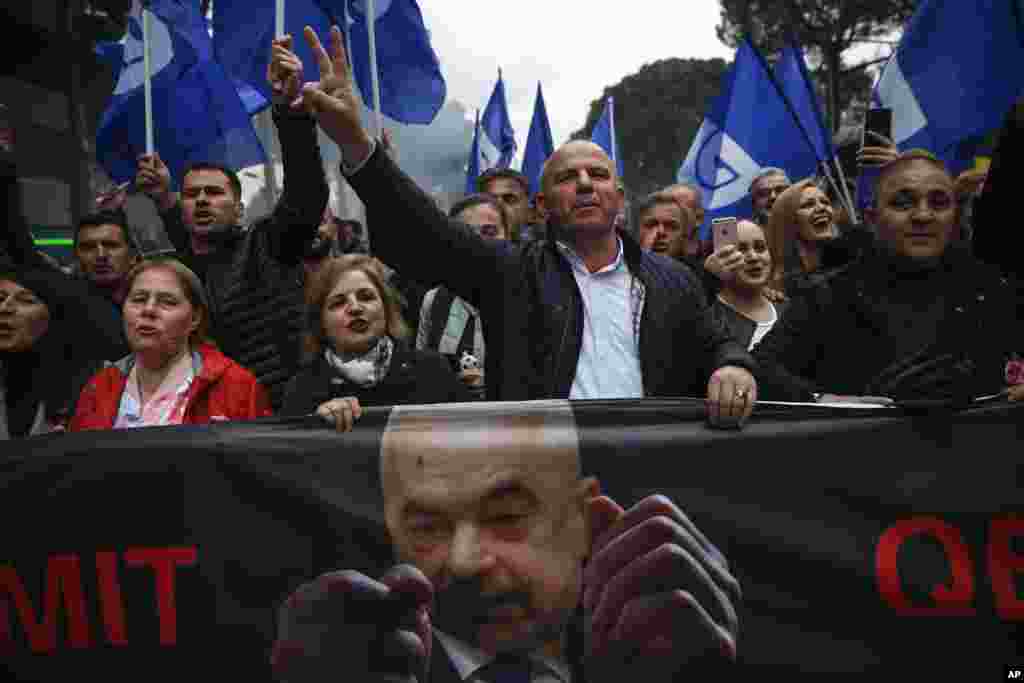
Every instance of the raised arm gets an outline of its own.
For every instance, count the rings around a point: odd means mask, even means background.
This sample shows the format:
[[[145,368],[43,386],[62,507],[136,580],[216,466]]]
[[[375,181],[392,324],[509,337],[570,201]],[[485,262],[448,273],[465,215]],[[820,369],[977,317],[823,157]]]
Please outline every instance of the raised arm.
[[[5,254],[15,265],[22,266],[44,265],[42,258],[38,255],[26,220],[23,215],[20,189],[18,184],[15,164],[12,159],[0,157],[0,190],[6,205],[6,209],[3,223],[0,227],[0,258]]]
[[[288,106],[299,97],[303,64],[292,50],[292,36],[273,40],[271,61],[268,65],[267,77],[274,94],[273,118],[280,142],[283,170],[283,192],[269,220],[259,224],[265,230],[271,257],[288,264],[297,264],[308,246],[312,242],[329,198],[329,190],[317,139],[316,120],[302,109]]]
[[[189,235],[184,225],[178,193],[171,191],[171,179],[169,170],[158,154],[139,156],[135,181],[135,186],[152,200],[162,220],[166,236],[179,255],[188,254],[190,248]]]
[[[376,144],[363,127],[358,99],[354,93],[340,31],[333,26],[330,57],[312,29],[306,28],[306,38],[318,60],[321,76],[319,83],[305,85],[302,90],[303,106],[315,116],[324,132],[340,146],[344,170],[350,183],[366,206],[370,240],[375,255],[407,277],[430,286],[442,284],[474,305],[479,306],[485,290],[497,284],[517,258],[518,251],[509,244],[486,242],[464,225],[445,216],[433,200],[396,166],[380,145]]]
[[[317,139],[315,119],[302,112],[295,112],[275,107],[273,116],[281,143],[283,170],[283,193],[268,220],[258,222],[261,229],[265,231],[271,257],[285,264],[296,264],[300,262],[305,251],[315,238],[317,229],[329,198],[329,190]]]

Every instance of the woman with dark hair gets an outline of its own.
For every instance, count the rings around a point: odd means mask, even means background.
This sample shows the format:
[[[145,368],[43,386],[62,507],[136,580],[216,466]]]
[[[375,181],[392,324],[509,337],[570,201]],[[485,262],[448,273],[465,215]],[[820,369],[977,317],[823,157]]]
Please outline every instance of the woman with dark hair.
[[[111,350],[120,344],[119,334],[112,330],[103,330],[104,324],[114,320],[96,321],[88,314],[108,309],[103,302],[89,302],[90,296],[81,285],[61,272],[44,266],[25,269],[0,269],[0,441],[64,430],[81,387]]]
[[[13,162],[6,155],[0,155],[0,200],[5,200],[4,215],[0,216],[0,440],[30,436],[65,429],[82,385],[106,358],[118,358],[125,348],[116,308],[92,290],[85,281],[73,278],[47,264],[36,250],[22,211],[21,195]]]
[[[208,337],[209,311],[205,293],[198,276],[175,258],[144,261],[133,269],[127,277],[128,292],[123,306],[125,330],[132,351],[130,355],[96,374],[82,392],[70,430],[115,429],[251,419],[271,415],[269,396],[253,374],[219,352]]]
[[[448,361],[438,353],[408,347],[409,328],[402,318],[398,295],[386,282],[382,264],[374,258],[361,255],[349,255],[327,260],[306,286],[307,326],[305,342],[308,363],[287,386],[282,413],[301,416],[315,412],[342,431],[348,431],[364,406],[437,403],[471,400],[467,390],[457,379]]]

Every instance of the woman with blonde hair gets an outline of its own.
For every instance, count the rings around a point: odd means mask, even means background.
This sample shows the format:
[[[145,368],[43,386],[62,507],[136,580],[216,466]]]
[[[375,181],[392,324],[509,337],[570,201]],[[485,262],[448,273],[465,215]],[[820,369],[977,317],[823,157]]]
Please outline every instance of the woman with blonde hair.
[[[828,195],[819,188],[813,179],[805,179],[794,184],[782,193],[775,202],[765,232],[775,259],[772,269],[771,284],[777,289],[784,291],[807,281],[812,273],[817,273],[826,269],[825,246],[840,236],[836,222],[837,214]]]
[[[439,353],[409,348],[410,329],[402,317],[399,296],[387,283],[383,265],[375,258],[363,255],[347,255],[326,260],[307,284],[306,295],[307,310],[305,339],[306,365],[288,385],[282,410],[284,414],[303,415],[315,412],[341,431],[348,431],[361,414],[361,406],[438,403],[471,400],[468,391],[456,377],[449,362]]]
[[[203,286],[195,274],[179,261],[170,258],[144,261],[127,275],[127,294],[123,306],[125,331],[132,354],[94,375],[81,394],[69,431],[129,428],[251,419],[271,415],[268,395],[252,373],[220,353],[208,337],[209,309]]]

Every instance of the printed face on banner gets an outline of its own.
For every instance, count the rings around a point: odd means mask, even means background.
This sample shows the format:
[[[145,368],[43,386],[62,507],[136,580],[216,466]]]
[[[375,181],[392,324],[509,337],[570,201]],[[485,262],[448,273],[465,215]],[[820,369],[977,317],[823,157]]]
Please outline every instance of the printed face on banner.
[[[399,559],[418,566],[434,584],[436,601],[432,621],[436,628],[488,653],[542,650],[557,656],[562,634],[581,597],[581,565],[591,546],[585,501],[599,493],[596,479],[580,479],[577,430],[568,404],[545,402],[544,407],[459,406],[459,410],[419,407],[395,407],[382,440],[381,476],[386,522]]]

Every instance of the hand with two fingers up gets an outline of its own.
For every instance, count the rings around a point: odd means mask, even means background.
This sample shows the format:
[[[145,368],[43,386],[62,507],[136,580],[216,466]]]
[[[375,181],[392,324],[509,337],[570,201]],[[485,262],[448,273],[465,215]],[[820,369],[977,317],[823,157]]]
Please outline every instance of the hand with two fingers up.
[[[676,681],[692,666],[703,670],[709,665],[735,663],[739,627],[736,606],[742,597],[739,583],[730,573],[725,557],[667,497],[654,494],[626,511],[607,496],[599,496],[588,502],[593,540],[590,557],[584,571],[585,661],[587,683],[607,683],[637,679],[655,683]]]
[[[304,35],[317,61],[320,77],[318,82],[304,84],[301,89],[302,107],[315,117],[324,133],[338,145],[345,160],[351,163],[358,163],[367,157],[371,150],[371,139],[362,124],[360,102],[354,88],[341,32],[336,25],[331,28],[330,55],[324,48],[314,30],[307,26],[304,30]]]
[[[302,585],[287,599],[279,611],[278,632],[271,659],[274,676],[284,683],[321,683],[328,681],[427,683],[432,646],[430,615],[433,603],[432,583],[416,568],[410,565],[396,565],[377,581],[356,571],[340,571],[324,574],[313,581]]]

